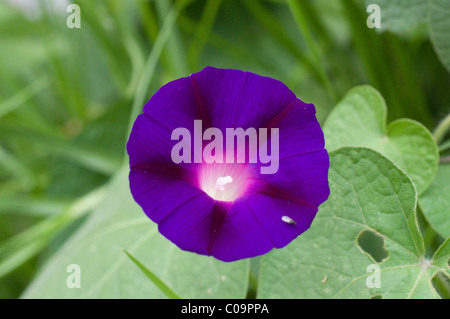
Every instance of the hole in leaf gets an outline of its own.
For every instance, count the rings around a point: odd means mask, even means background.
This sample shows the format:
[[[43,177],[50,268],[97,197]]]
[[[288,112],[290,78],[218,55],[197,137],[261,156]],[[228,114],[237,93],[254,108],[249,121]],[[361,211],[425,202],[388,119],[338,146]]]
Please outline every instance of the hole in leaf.
[[[380,294],[374,294],[376,295],[372,295],[370,299],[383,299],[383,296]]]
[[[357,240],[358,244],[362,250],[371,256],[378,264],[388,257],[388,253],[384,247],[384,239],[372,231],[365,230],[361,232],[358,236]]]

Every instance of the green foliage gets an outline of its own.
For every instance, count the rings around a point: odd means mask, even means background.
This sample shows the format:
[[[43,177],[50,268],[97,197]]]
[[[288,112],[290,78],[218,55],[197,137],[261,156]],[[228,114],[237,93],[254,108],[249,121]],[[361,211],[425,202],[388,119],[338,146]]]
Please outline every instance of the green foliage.
[[[81,8],[82,29],[68,29],[66,25],[67,11],[51,12],[43,5],[35,16],[25,14],[10,1],[0,1],[0,157],[0,298],[34,297],[79,298],[165,298],[163,285],[182,298],[307,297],[428,297],[449,297],[448,262],[449,209],[448,194],[449,116],[436,126],[449,111],[449,0],[326,0],[304,1],[266,0],[158,0],[102,1],[74,0]],[[324,128],[327,148],[331,153],[330,181],[332,193],[309,230],[285,248],[262,257],[229,264],[180,250],[159,234],[156,225],[149,220],[131,197],[128,187],[125,150],[129,129],[144,104],[157,89],[169,81],[198,71],[206,65],[247,70],[284,81],[303,101],[314,103],[320,123],[327,119]],[[367,3],[381,4],[382,30],[366,28]],[[381,289],[368,289],[365,285],[367,265],[377,261],[381,268]],[[82,289],[70,289],[66,287],[67,265],[80,264]],[[438,157],[436,142],[439,146],[441,164],[438,169]],[[417,188],[419,209],[412,180]],[[434,141],[428,130],[434,130]]]
[[[436,50],[442,62],[449,71],[450,69],[450,35],[449,37],[450,22],[448,17],[450,16],[450,1],[446,0],[430,0],[430,6],[429,19],[431,35],[432,40]]]
[[[422,23],[427,22],[428,12],[429,0],[365,0],[366,6],[373,4],[379,5],[381,10],[381,31],[388,30],[399,33],[407,31],[417,26]]]
[[[450,38],[449,34],[450,22],[448,17],[450,16],[450,0],[365,0],[366,5],[372,4],[379,4],[381,11],[381,20],[382,22],[380,30],[387,30],[398,33],[403,33],[411,30],[422,23],[427,23],[429,26],[430,36],[436,51],[445,67],[450,71]]]
[[[432,227],[441,235],[447,239],[450,235],[450,220],[449,216],[450,210],[450,197],[443,194],[450,194],[450,164],[441,164],[439,167],[435,180],[430,187],[419,199],[419,203],[425,216]]]
[[[176,294],[184,298],[242,298],[246,295],[249,261],[245,260],[233,263],[227,263],[181,250],[157,232],[157,225],[150,221],[133,199],[128,188],[128,169],[123,169],[115,177],[109,186],[106,198],[98,206],[83,225],[49,260],[22,297],[27,298],[163,298],[167,297],[160,289],[149,281],[145,274],[141,272],[123,251],[127,250],[152,272],[157,278],[173,289]],[[69,289],[66,285],[68,274],[65,269],[72,264],[80,265],[81,272],[81,289]]]
[[[125,252],[128,256],[149,279],[170,299],[181,299],[175,292],[157,277],[152,271],[147,268],[130,254],[125,250]]]
[[[448,271],[448,244],[443,245],[431,260],[425,259],[423,241],[419,232],[415,215],[417,195],[413,184],[409,177],[382,155],[372,150],[361,148],[343,148],[330,153],[331,168],[329,177],[331,193],[329,199],[320,209],[310,229],[286,248],[270,253],[262,258],[260,284],[258,295],[261,298],[369,298],[380,294],[382,298],[438,298],[430,280],[439,270]],[[366,284],[372,272],[367,270],[369,265],[377,262],[357,244],[357,239],[363,231],[373,232],[382,238],[388,257],[378,263],[380,270],[380,287],[371,288]]]
[[[438,154],[437,147],[431,134],[425,127],[418,122],[404,119],[395,121],[386,126],[387,107],[382,96],[373,88],[366,86],[353,88],[328,116],[324,128],[326,146],[329,151],[345,146],[364,146],[374,148],[392,160],[412,178],[420,195],[429,185],[435,176],[438,164]]]

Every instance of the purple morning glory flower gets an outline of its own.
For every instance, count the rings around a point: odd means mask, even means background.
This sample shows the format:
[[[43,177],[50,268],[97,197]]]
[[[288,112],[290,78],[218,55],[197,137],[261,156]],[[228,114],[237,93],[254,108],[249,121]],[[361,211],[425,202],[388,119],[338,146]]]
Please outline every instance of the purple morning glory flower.
[[[133,197],[151,220],[158,224],[159,231],[181,249],[212,256],[223,261],[232,261],[264,254],[274,248],[282,248],[310,227],[319,207],[329,196],[328,176],[329,160],[324,145],[323,133],[316,118],[314,105],[303,102],[280,81],[243,71],[208,67],[202,71],[166,84],[144,105],[144,112],[136,119],[127,144],[127,149],[130,159],[130,186]]]

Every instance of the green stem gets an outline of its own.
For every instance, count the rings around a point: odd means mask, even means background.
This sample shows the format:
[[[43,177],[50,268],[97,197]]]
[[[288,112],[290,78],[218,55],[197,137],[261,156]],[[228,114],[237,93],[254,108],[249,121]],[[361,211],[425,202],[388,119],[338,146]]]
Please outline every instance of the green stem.
[[[436,128],[433,133],[434,138],[437,144],[439,144],[443,139],[447,133],[450,129],[450,114],[448,114],[440,123]]]
[[[305,13],[302,7],[297,0],[288,0],[288,4],[290,9],[299,28],[311,52],[314,63],[319,73],[320,79],[323,84],[328,92],[331,99],[335,104],[338,100],[338,95],[336,91],[332,85],[327,75],[322,59],[321,53],[317,44],[313,39],[306,22],[306,18]]]
[[[450,140],[446,140],[448,141],[444,142],[440,145],[439,146],[439,152],[441,152],[441,153],[449,149],[450,149]]]

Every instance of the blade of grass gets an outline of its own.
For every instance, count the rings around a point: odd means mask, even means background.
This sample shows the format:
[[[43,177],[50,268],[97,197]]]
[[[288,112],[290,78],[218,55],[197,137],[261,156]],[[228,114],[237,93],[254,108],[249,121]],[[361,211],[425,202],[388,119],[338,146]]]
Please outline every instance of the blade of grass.
[[[325,69],[323,60],[318,46],[313,39],[308,27],[307,22],[306,15],[302,6],[297,0],[288,0],[288,5],[291,12],[296,22],[311,53],[314,62],[314,66],[316,67],[321,81],[327,90],[332,102],[337,103],[339,98],[337,93],[330,81],[328,77]]]
[[[155,286],[159,288],[161,292],[165,294],[169,299],[181,299],[181,297],[173,291],[173,290],[151,271],[125,250],[124,251],[125,253],[146,276],[148,278],[152,281]]]
[[[37,238],[37,239],[10,256],[3,259],[0,263],[0,279],[16,269],[27,261],[33,257],[46,246],[48,242],[48,238]]]
[[[92,191],[86,195],[72,203],[64,212],[56,216],[44,220],[32,226],[26,230],[0,243],[0,278],[6,275],[32,258],[44,249],[59,232],[73,222],[93,209],[104,197],[106,192],[103,186]]]
[[[8,128],[7,132],[15,134],[15,138],[24,138],[28,141],[45,146],[45,150],[51,154],[55,154],[75,163],[85,168],[108,176],[116,172],[121,167],[123,159],[114,155],[91,148],[82,147],[74,144],[69,140],[62,139],[32,131],[25,127],[20,126],[20,123],[17,123],[13,126],[8,124],[4,124],[4,128]]]
[[[121,39],[115,38],[115,25],[107,27],[103,23],[106,21],[110,22],[112,21],[105,9],[106,2],[100,1],[83,1],[81,5],[83,9],[83,23],[86,22],[86,27],[89,31],[87,33],[92,35],[95,42],[99,44],[98,48],[101,52],[102,58],[103,56],[118,90],[125,95],[127,84],[127,80],[126,78],[128,65],[123,61],[127,61],[127,55]]]
[[[334,44],[332,39],[330,36],[331,33],[326,29],[316,7],[313,3],[318,3],[311,1],[302,1],[302,9],[303,7],[305,17],[307,20],[308,25],[310,25],[312,30],[317,36],[318,40],[320,40],[327,47],[332,47]]]
[[[268,62],[263,59],[258,55],[244,47],[239,46],[223,37],[214,33],[215,32],[210,32],[207,42],[218,49],[226,55],[235,57],[237,61],[246,62],[248,64],[253,63],[261,67],[271,73],[275,74],[279,71],[274,68],[274,64]],[[179,24],[182,29],[187,32],[194,33],[197,28],[197,22],[184,15],[179,17]]]
[[[15,155],[11,154],[5,150],[0,146],[0,166],[2,167],[9,173],[17,178],[22,180],[25,185],[32,187],[35,183],[35,177],[32,171],[27,168],[27,166],[22,163]]]
[[[27,244],[48,233],[52,233],[52,231],[60,225],[80,217],[87,213],[97,205],[102,200],[106,193],[104,185],[98,188],[97,188],[71,203],[65,210],[50,218],[45,219],[16,235],[1,242],[0,245],[0,255],[1,255]]]
[[[125,93],[127,97],[131,97],[135,95],[138,85],[140,79],[141,71],[144,66],[145,60],[142,53],[138,43],[132,37],[127,37],[124,39],[126,50],[129,56],[131,64],[131,73],[129,83]]]
[[[361,5],[352,0],[341,0],[340,2],[343,8],[343,12],[348,22],[353,34],[352,40],[354,44],[356,51],[361,59],[371,85],[381,92],[389,106],[389,110],[388,115],[391,120],[404,116],[402,110],[404,105],[399,98],[397,90],[397,86],[391,75],[392,71],[386,61],[389,61],[389,55],[386,51],[385,45],[382,41],[382,36],[378,34],[374,31],[366,27],[366,13]]]
[[[27,105],[16,110],[12,115],[20,121],[21,125],[26,126],[30,129],[45,134],[53,136],[57,138],[63,138],[64,134],[56,124],[49,118],[42,115],[41,112],[37,106],[39,102],[32,100],[30,100]]]
[[[68,33],[69,29],[58,20],[57,16],[45,8],[45,4],[40,1],[41,11],[43,15],[42,22],[39,26],[42,34],[46,34],[43,38],[44,48],[47,54],[49,65],[53,73],[52,79],[55,86],[59,89],[58,96],[63,102],[62,104],[67,111],[69,116],[78,119],[84,118],[86,104],[85,97],[81,84],[79,71],[80,67],[76,62],[69,58],[68,52],[78,52],[80,45],[78,35],[73,33]],[[66,46],[68,50],[61,49]],[[83,10],[83,18],[85,11],[87,10]],[[46,32],[45,30],[52,30]]]
[[[166,17],[160,32],[147,59],[138,85],[130,114],[127,136],[130,134],[133,123],[141,111],[147,95],[147,91],[154,74],[158,60],[176,22],[179,13],[191,0],[185,0],[180,2],[180,5],[172,7]]]
[[[160,27],[158,21],[155,5],[153,1],[139,1],[139,14],[141,14],[140,19],[143,24],[143,28],[145,32],[146,38],[146,43],[155,43],[160,31]],[[169,70],[171,69],[171,62],[170,57],[167,53],[163,51],[159,59],[161,64],[164,69]],[[139,80],[141,73],[139,72],[138,76],[138,80]]]
[[[0,215],[11,211],[17,214],[33,216],[40,217],[49,217],[54,216],[67,209],[70,204],[74,200],[65,199],[51,198],[43,197],[45,198],[21,195],[10,196],[0,195]]]
[[[143,28],[145,33],[147,37],[151,42],[155,41],[158,35],[159,31],[159,29],[156,16],[152,7],[152,3],[150,2],[140,1],[138,4],[139,8],[139,12],[142,16],[141,21],[143,24],[144,28]]]
[[[15,110],[24,104],[34,96],[49,86],[49,78],[45,75],[39,78],[31,83],[21,90],[5,101],[0,104],[0,118]]]
[[[397,91],[402,100],[402,105],[408,105],[408,108],[403,108],[404,116],[418,120],[427,127],[431,127],[433,124],[433,120],[427,105],[426,99],[415,71],[415,64],[413,60],[411,51],[399,37],[393,34],[387,33],[385,35],[387,45],[391,54],[389,54],[392,59],[392,63],[396,68],[396,72],[392,72],[391,76],[396,83],[400,83],[403,85],[396,85]]]
[[[45,93],[52,91],[52,78],[47,74],[42,75],[41,71],[33,77],[31,81],[27,77],[23,78],[19,76],[16,77],[4,75],[9,80],[2,87],[5,93],[0,96],[0,120],[2,124],[14,118],[19,118],[23,124],[49,134],[57,136],[61,135],[56,126],[49,118],[48,114],[44,116],[40,113],[43,101],[48,102],[48,94]],[[13,92],[12,94],[8,92]]]
[[[312,62],[307,56],[303,54],[303,50],[288,36],[283,28],[277,20],[266,10],[264,6],[257,1],[246,0],[242,2],[246,7],[249,11],[258,21],[273,37],[276,40],[292,55],[302,63],[312,74],[315,79],[320,80],[320,74],[317,69]]]
[[[133,15],[134,3],[130,1],[125,2],[121,1],[114,0],[106,2],[109,15],[115,20],[118,27],[118,37],[123,41],[124,47],[130,61],[131,65],[130,79],[125,93],[127,98],[134,96],[141,70],[142,70],[145,60],[141,42],[133,20],[134,16]]]
[[[199,60],[205,44],[211,32],[213,25],[221,4],[223,0],[209,0],[204,7],[201,18],[199,22],[196,27],[195,37],[189,49],[188,54],[189,62],[192,69],[197,69]]]
[[[177,78],[183,76],[187,75],[188,71],[187,60],[184,54],[185,51],[179,34],[177,29],[177,25],[174,23],[171,28],[171,32],[169,33],[165,47],[163,50],[167,50],[167,53],[171,62],[170,66],[171,70],[171,75]],[[172,2],[165,0],[155,0],[156,8],[161,21],[165,21],[168,17],[170,13],[171,9],[170,4]],[[178,7],[178,12],[182,11],[178,4],[174,4],[175,7]]]

